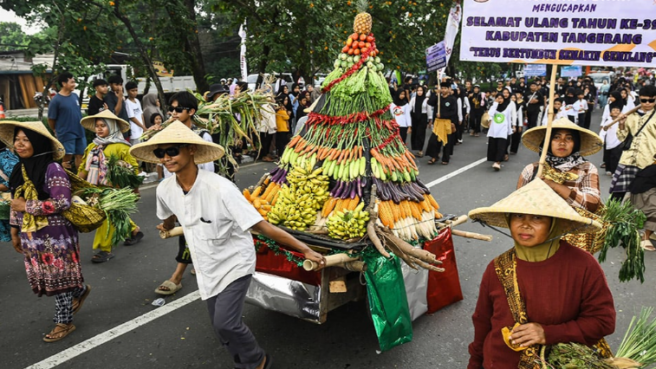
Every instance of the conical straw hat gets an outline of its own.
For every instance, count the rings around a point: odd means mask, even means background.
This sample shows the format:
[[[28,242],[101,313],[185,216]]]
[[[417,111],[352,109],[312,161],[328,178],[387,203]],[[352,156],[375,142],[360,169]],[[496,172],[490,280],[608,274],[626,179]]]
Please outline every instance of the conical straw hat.
[[[536,178],[531,182],[490,207],[474,209],[469,212],[469,217],[474,220],[479,220],[491,226],[508,228],[507,214],[523,214],[538,215],[560,219],[560,227],[566,233],[594,233],[601,229],[601,225],[596,221],[581,216],[563,199],[552,189],[540,179]]]
[[[95,131],[95,122],[97,118],[112,119],[116,121],[119,128],[122,132],[127,132],[130,128],[130,124],[124,120],[118,117],[109,110],[105,110],[93,116],[88,116],[82,119],[80,123],[86,129],[90,131]]]
[[[14,140],[14,132],[16,127],[30,130],[42,135],[49,139],[52,144],[53,160],[58,160],[64,157],[65,153],[64,147],[49,131],[42,122],[36,121],[29,122],[7,121],[0,121],[0,138],[8,147],[13,148]]]
[[[572,123],[568,118],[561,118],[552,122],[552,131],[558,129],[566,129],[580,132],[581,143],[580,154],[584,156],[592,155],[600,151],[603,147],[603,142],[597,134],[589,130]],[[546,125],[532,128],[528,130],[523,134],[522,139],[523,144],[529,149],[536,152],[540,152],[540,146],[544,143],[547,127]]]
[[[153,163],[159,163],[160,159],[155,156],[153,152],[158,145],[167,144],[194,144],[197,148],[194,157],[194,162],[197,164],[207,163],[217,160],[223,156],[225,152],[223,147],[214,143],[203,140],[199,135],[186,126],[181,122],[176,120],[152,138],[146,142],[140,143],[134,146],[130,150],[130,154],[140,160]]]

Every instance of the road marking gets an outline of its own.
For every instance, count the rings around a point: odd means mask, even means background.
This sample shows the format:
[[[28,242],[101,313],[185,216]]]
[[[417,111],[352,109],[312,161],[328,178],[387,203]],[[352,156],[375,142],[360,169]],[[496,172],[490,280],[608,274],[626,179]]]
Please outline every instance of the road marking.
[[[430,188],[445,181],[458,175],[483,163],[487,161],[486,157],[479,160],[459,169],[447,175],[446,175],[426,184],[427,187]]]
[[[122,324],[110,330],[106,331],[50,357],[45,359],[26,368],[27,369],[48,369],[53,368],[78,356],[133,330],[152,321],[187,305],[201,298],[197,290],[181,298]],[[488,158],[483,158],[433,181],[425,185],[429,188],[456,176],[485,162]]]
[[[199,299],[200,297],[198,290],[197,290],[181,298],[138,317],[109,330],[99,334],[91,338],[65,350],[42,361],[25,368],[27,369],[48,369],[57,366],[118,337],[152,321],[174,311]]]

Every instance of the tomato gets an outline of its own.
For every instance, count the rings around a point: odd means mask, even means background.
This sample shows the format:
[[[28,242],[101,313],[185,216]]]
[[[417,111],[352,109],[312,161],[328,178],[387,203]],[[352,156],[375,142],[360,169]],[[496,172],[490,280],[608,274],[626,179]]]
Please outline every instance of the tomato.
[[[360,55],[360,50],[358,49],[354,49],[353,52],[354,55]]]
[[[347,53],[350,48],[349,46],[344,46],[343,50],[342,48],[342,53]]]
[[[365,54],[367,52],[368,48],[364,47],[366,48],[361,48],[360,50],[361,54]]]
[[[365,47],[365,42],[361,41],[358,43],[358,47],[361,48]]]
[[[362,41],[366,40],[367,36],[365,34],[361,34],[363,35],[360,35],[359,39]]]
[[[348,55],[353,55],[354,53],[354,49],[349,49],[348,51]],[[355,50],[357,50],[356,48]]]
[[[375,57],[376,55],[376,51],[375,50],[370,53],[370,57]]]
[[[370,48],[371,46],[372,45],[368,42],[366,42],[365,45],[366,48]]]
[[[347,46],[350,46],[352,44],[353,40],[352,38],[349,38],[346,43]]]
[[[354,40],[358,40],[359,36],[358,33],[353,33],[350,38]]]
[[[374,37],[370,35],[370,36],[367,37],[367,42],[371,43],[375,41],[375,38]]]

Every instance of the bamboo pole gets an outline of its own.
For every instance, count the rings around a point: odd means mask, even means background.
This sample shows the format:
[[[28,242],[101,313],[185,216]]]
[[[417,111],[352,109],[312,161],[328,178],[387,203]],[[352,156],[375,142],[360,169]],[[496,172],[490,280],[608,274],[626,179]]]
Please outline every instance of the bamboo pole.
[[[622,118],[617,118],[610,123],[607,126],[603,127],[606,131],[612,126],[622,120]],[[637,105],[636,107],[630,110],[623,115],[627,116],[636,112],[641,108],[641,105]]]
[[[548,108],[547,106],[548,114],[548,119],[547,128],[544,141],[543,148],[540,159],[539,163],[538,170],[536,177],[538,178],[542,177],[543,167],[546,162],[546,157],[550,143],[550,139],[552,130],[552,124],[554,115],[553,108],[553,99],[555,92],[556,79],[557,65],[552,65],[552,70],[550,78],[550,86]]]
[[[341,253],[339,254],[329,255],[325,257],[326,262],[325,267],[336,266],[341,266],[343,265],[345,269],[352,269],[346,266],[351,264],[351,263],[359,261],[361,259],[359,257],[355,258],[350,257],[347,253]],[[307,271],[311,271],[315,270],[319,268],[319,264],[313,261],[306,259],[303,263],[303,268]]]
[[[159,232],[160,236],[162,239],[166,239],[183,235],[183,230],[181,226],[178,226],[168,231],[161,231]]]
[[[494,238],[490,235],[485,235],[477,233],[458,230],[452,229],[451,231],[453,235],[459,236],[461,237],[475,239],[490,242]]]

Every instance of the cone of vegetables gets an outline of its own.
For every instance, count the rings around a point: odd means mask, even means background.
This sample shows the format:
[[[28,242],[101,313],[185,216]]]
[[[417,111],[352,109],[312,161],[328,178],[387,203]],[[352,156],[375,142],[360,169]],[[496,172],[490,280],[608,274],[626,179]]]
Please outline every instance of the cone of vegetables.
[[[310,229],[325,228],[325,234],[334,239],[346,240],[372,236],[367,230],[369,219],[376,224],[376,232],[385,232],[395,240],[416,241],[433,239],[437,233],[435,218],[441,218],[438,205],[427,187],[418,178],[419,172],[413,156],[406,147],[399,134],[399,129],[390,112],[391,97],[383,72],[384,67],[377,55],[376,37],[371,32],[371,16],[365,12],[366,1],[354,23],[354,33],[348,37],[334,64],[335,68],[326,78],[322,86],[323,93],[299,135],[294,136],[282,154],[279,164],[252,193],[246,189],[245,194],[272,223],[301,231]],[[372,184],[377,192],[371,196]]]

